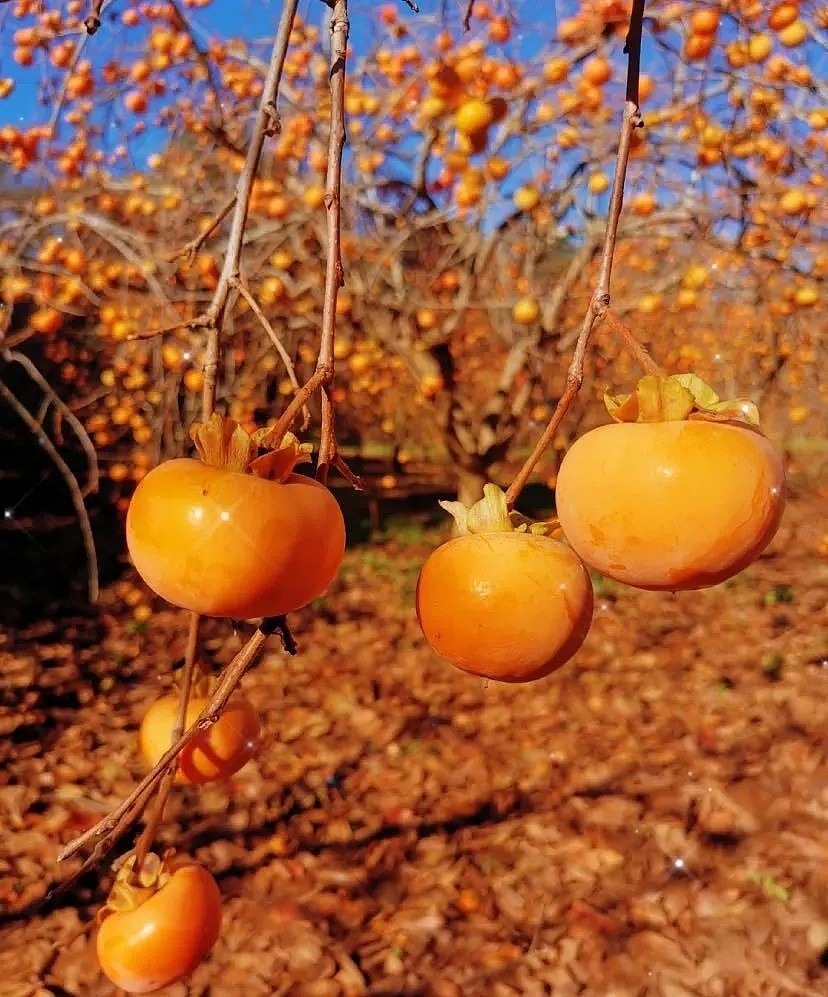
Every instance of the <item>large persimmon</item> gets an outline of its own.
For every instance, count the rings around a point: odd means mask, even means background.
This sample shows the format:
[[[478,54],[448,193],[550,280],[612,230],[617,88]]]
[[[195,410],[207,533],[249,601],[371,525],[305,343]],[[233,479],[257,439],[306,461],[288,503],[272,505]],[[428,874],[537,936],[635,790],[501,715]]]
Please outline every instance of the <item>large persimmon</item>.
[[[756,428],[758,417],[751,403],[723,402],[693,374],[666,378],[649,375],[640,381],[636,392],[621,401],[609,400],[608,405],[617,422],[585,433],[565,455],[558,474],[556,493],[557,514],[568,542],[586,563],[613,579],[644,589],[659,590],[697,589],[720,583],[749,565],[771,541],[778,527],[784,507],[784,473],[781,459],[769,441]]]
[[[171,867],[150,853],[138,874],[133,873],[134,856],[121,867],[106,904],[99,916],[101,921],[96,942],[97,954],[102,970],[112,983],[131,994],[146,994],[161,989],[189,974],[207,955],[217,940],[221,924],[221,895],[213,877],[204,867],[192,862]]]
[[[462,534],[437,548],[427,559],[420,572],[416,594],[417,615],[425,637],[436,652],[461,670],[499,681],[517,683],[533,681],[550,674],[571,658],[582,644],[592,619],[593,596],[590,579],[583,564],[564,543],[522,527],[516,529],[507,512],[505,496],[496,486],[488,484],[482,501],[468,509],[458,503],[442,503],[455,517]]]
[[[137,571],[150,588],[173,604],[201,614],[242,619],[281,615],[297,609],[321,595],[336,575],[344,553],[345,533],[343,515],[329,490],[309,477],[293,473],[294,463],[305,456],[305,449],[292,437],[264,456],[254,457],[266,437],[248,435],[236,422],[217,416],[193,432],[202,460],[182,458],[164,462],[142,478],[129,505],[126,527],[128,549]]]

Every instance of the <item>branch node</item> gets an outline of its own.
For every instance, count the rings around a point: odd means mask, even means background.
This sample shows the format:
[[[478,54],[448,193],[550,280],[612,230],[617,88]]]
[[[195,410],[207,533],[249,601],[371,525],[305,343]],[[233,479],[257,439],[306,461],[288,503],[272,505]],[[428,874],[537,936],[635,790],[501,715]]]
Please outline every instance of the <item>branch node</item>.
[[[280,115],[274,102],[270,101],[264,105],[263,109],[267,120],[264,133],[270,138],[281,132],[282,124]]]

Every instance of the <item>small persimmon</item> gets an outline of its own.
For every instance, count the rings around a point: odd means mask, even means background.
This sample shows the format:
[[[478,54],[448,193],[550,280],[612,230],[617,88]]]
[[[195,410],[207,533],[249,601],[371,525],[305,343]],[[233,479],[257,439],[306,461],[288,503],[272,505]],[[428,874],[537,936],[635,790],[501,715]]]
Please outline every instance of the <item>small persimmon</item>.
[[[476,98],[471,98],[459,106],[455,118],[455,125],[459,133],[467,135],[473,135],[486,129],[494,120],[494,110],[489,102]]]
[[[191,973],[210,951],[218,938],[221,924],[221,895],[213,876],[203,867],[195,863],[186,863],[176,866],[162,865],[155,855],[149,854],[139,874],[133,874],[134,857],[122,866],[105,906],[99,916],[101,920],[96,942],[97,955],[103,972],[114,985],[131,994],[145,994],[159,990]]]
[[[582,78],[594,86],[601,86],[607,83],[611,79],[612,73],[612,64],[604,57],[599,55],[588,58],[583,67],[582,74]]]
[[[691,14],[690,21],[691,33],[698,35],[713,35],[718,31],[721,15],[718,9],[710,7],[696,10]]]
[[[194,426],[192,433],[202,459],[177,458],[163,463],[148,473],[136,489],[129,506],[126,525],[127,543],[134,565],[146,584],[163,598],[177,606],[206,615],[243,619],[286,614],[320,596],[336,575],[344,553],[345,533],[343,515],[329,490],[309,477],[293,473],[294,464],[307,457],[307,447],[288,434],[283,441],[270,442],[264,430],[250,436],[237,422],[214,415],[206,424]],[[272,446],[271,452],[256,458],[259,447]]]
[[[254,755],[259,744],[261,729],[258,713],[245,699],[234,697],[214,724],[188,744],[179,755],[176,781],[182,784],[201,784],[230,777],[242,768]],[[177,720],[179,704],[177,695],[171,694],[160,698],[149,708],[142,721],[139,732],[139,745],[142,756],[150,768],[156,764],[170,746],[172,733]],[[190,727],[209,703],[207,696],[194,696],[188,702],[184,727]]]
[[[516,529],[508,512],[504,493],[492,484],[484,486],[485,498],[468,509],[459,503],[441,503],[456,519],[461,535],[440,546],[428,557],[420,572],[416,593],[417,615],[425,637],[435,651],[459,669],[479,676],[510,683],[530,682],[548,675],[569,660],[582,645],[592,619],[593,595],[590,579],[584,566],[564,543],[522,527]]]
[[[539,319],[540,315],[540,305],[537,299],[533,297],[527,296],[518,299],[513,306],[512,313],[513,320],[520,325],[531,325]]]
[[[751,402],[724,402],[693,374],[665,378],[649,375],[641,379],[635,392],[621,400],[607,398],[607,406],[617,422],[592,430],[578,440],[566,454],[559,470],[556,494],[557,510],[563,532],[577,554],[589,565],[615,580],[650,590],[684,590],[712,586],[739,572],[757,557],[777,532],[784,505],[784,473],[782,463],[769,441],[757,431],[758,415]]]

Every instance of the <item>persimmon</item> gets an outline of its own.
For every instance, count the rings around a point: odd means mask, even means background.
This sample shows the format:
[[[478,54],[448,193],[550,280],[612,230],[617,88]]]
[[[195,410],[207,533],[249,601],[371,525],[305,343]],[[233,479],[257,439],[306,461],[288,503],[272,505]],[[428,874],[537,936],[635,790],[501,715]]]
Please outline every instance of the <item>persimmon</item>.
[[[584,565],[565,544],[527,528],[526,522],[516,527],[508,511],[504,493],[491,483],[484,487],[484,498],[469,509],[457,502],[440,502],[455,518],[461,535],[438,547],[426,560],[420,572],[416,592],[416,612],[425,637],[435,651],[460,670],[507,683],[523,683],[545,677],[567,662],[582,645],[592,619],[593,597],[591,583]]]
[[[805,23],[800,20],[796,20],[780,30],[777,36],[779,41],[783,46],[792,48],[800,45],[808,38],[808,29]]]
[[[616,422],[587,432],[566,452],[559,471],[556,493],[557,512],[567,541],[587,564],[614,579],[646,590],[679,590],[703,588],[724,581],[751,563],[774,537],[784,508],[784,474],[781,460],[768,440],[757,431],[758,415],[751,402],[724,402],[693,374],[663,378],[651,374],[641,379],[635,392],[621,400],[607,397],[607,406]]]
[[[296,610],[322,594],[336,574],[344,554],[345,532],[341,510],[329,490],[309,477],[293,473],[296,462],[307,458],[308,448],[289,433],[283,441],[270,441],[266,430],[249,435],[237,422],[214,415],[206,424],[193,426],[192,434],[202,459],[177,458],[158,465],[139,483],[130,503],[126,521],[127,546],[137,571],[149,587],[172,604],[206,615],[242,619],[280,615]],[[256,457],[259,447],[272,447],[264,456]]]
[[[780,2],[773,6],[768,15],[767,23],[769,28],[774,31],[779,31],[789,26],[797,20],[799,14],[798,3],[794,2]]]
[[[526,185],[518,188],[513,195],[513,200],[516,207],[522,211],[531,211],[537,206],[540,200],[540,192],[534,187]]]
[[[176,781],[183,784],[201,784],[230,777],[238,771],[254,756],[259,744],[261,726],[257,712],[248,701],[235,696],[223,711],[216,723],[189,743],[179,755]],[[142,721],[139,732],[139,745],[142,756],[151,769],[171,745],[171,735],[178,716],[178,695],[172,694],[160,698],[149,708]],[[189,728],[209,703],[209,697],[196,695],[188,701],[184,727]]]
[[[709,55],[714,45],[715,37],[713,34],[690,34],[685,41],[684,50],[685,58],[690,61],[699,61]]]
[[[513,306],[512,312],[512,316],[515,322],[522,325],[531,325],[540,317],[540,305],[536,298],[527,296],[518,299]]]
[[[129,993],[144,994],[156,991],[190,974],[211,950],[219,935],[222,917],[220,892],[212,875],[203,866],[190,862],[178,864],[162,863],[152,852],[145,860],[139,874],[134,874],[134,856],[120,868],[106,904],[99,916],[101,920],[96,942],[97,955],[103,972],[114,985]]]
[[[692,12],[690,19],[690,26],[692,34],[703,35],[711,35],[716,33],[718,29],[721,15],[719,10],[714,8],[703,8]]]
[[[480,132],[487,128],[494,120],[494,111],[489,102],[476,98],[471,98],[459,106],[455,118],[455,125],[459,133],[467,135],[472,135]]]

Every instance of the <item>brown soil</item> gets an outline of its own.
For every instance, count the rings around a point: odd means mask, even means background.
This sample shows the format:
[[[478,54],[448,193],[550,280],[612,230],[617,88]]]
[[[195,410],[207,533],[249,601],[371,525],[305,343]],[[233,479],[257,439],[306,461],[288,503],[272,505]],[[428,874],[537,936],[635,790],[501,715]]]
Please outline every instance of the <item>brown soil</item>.
[[[582,653],[560,673],[525,688],[490,685],[450,669],[425,647],[410,604],[418,565],[437,539],[411,530],[349,553],[342,576],[326,599],[292,621],[302,653],[290,660],[275,647],[245,682],[246,695],[261,709],[268,736],[260,755],[227,785],[176,791],[162,841],[203,861],[216,875],[225,899],[224,932],[209,959],[189,979],[162,992],[172,995],[516,995],[824,995],[828,941],[828,560],[819,552],[825,504],[810,494],[793,499],[777,540],[761,560],[732,582],[702,593],[649,594],[599,582],[594,626]],[[160,607],[144,631],[135,632],[129,611],[110,590],[99,613],[7,632],[1,645],[2,693],[0,720],[0,905],[5,915],[23,910],[65,872],[54,859],[61,846],[125,796],[142,773],[135,732],[146,706],[169,685],[171,664],[183,654],[183,615]],[[8,921],[0,931],[0,996],[115,994],[98,970],[91,935],[70,941],[101,901],[109,876],[92,875],[40,912]],[[209,627],[207,651],[220,664],[240,645],[226,624]]]

